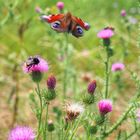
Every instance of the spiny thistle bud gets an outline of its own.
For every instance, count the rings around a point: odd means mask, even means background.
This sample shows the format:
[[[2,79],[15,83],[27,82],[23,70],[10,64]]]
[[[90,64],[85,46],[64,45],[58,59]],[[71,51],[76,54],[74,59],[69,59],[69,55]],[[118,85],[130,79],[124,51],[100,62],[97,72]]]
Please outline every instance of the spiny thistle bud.
[[[95,102],[95,98],[94,95],[88,94],[86,94],[83,98],[83,102],[88,105],[89,105]]]
[[[52,120],[49,120],[48,123],[48,131],[51,132],[55,130],[55,128]]]
[[[39,71],[34,71],[31,73],[31,77],[34,82],[38,83],[42,80],[42,76],[43,76],[41,72]]]
[[[55,99],[56,95],[56,94],[55,90],[48,90],[45,96],[45,98],[47,101],[51,101],[51,100]]]
[[[50,75],[47,80],[47,85],[48,89],[53,90],[55,89],[56,85],[56,78],[52,75]]]
[[[102,125],[105,121],[105,116],[100,116],[102,115],[98,116],[95,116],[95,124],[98,125]]]
[[[94,79],[93,81],[89,83],[87,90],[89,94],[93,95],[95,91],[96,87],[96,81]]]
[[[93,125],[90,125],[89,128],[89,133],[92,134],[96,134],[97,130],[97,127]]]

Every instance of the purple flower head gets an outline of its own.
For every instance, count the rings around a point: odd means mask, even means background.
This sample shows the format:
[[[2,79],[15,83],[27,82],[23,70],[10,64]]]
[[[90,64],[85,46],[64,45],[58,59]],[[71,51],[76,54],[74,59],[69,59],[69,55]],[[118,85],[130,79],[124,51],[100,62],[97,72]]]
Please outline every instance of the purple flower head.
[[[98,32],[97,36],[102,39],[107,39],[111,38],[114,34],[114,29],[111,27],[107,27],[102,30]]]
[[[52,75],[50,75],[47,80],[47,83],[48,89],[54,89],[56,85],[56,78]]]
[[[136,116],[139,123],[140,121],[140,110],[139,108],[136,112]]]
[[[36,5],[35,10],[37,13],[41,13],[42,11],[42,10],[38,5],[37,7]]]
[[[64,6],[64,3],[60,1],[59,2],[58,1],[56,5],[59,10],[63,10]]]
[[[25,73],[36,72],[47,72],[48,70],[48,64],[45,60],[38,56],[34,56],[33,58],[32,56],[28,58],[27,61],[26,60],[23,66],[22,65],[23,70]]]
[[[98,104],[98,108],[101,115],[104,115],[112,111],[112,104],[111,100],[107,99],[102,99],[104,100],[100,100]]]
[[[112,69],[112,72],[118,71],[122,71],[125,67],[126,66],[122,63],[117,62],[117,63],[112,64],[111,71]]]
[[[124,10],[121,10],[121,15],[122,17],[126,16],[126,10],[122,9]]]
[[[96,81],[94,79],[93,81],[89,83],[88,88],[89,89],[87,89],[89,94],[93,94],[95,92],[96,86]]]
[[[35,140],[35,135],[32,129],[28,127],[24,126],[19,126],[11,130],[11,131],[9,135],[8,140]]]

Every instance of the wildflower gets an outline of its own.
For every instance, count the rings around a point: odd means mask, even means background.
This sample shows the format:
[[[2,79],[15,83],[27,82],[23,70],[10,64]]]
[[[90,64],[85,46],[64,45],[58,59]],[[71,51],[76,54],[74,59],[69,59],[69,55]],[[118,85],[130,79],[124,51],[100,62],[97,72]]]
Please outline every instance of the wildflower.
[[[22,67],[23,71],[26,73],[30,73],[33,81],[36,82],[40,82],[42,78],[42,72],[47,72],[48,70],[48,64],[45,60],[38,56],[34,56],[33,58],[32,56],[28,58],[27,61],[25,61]]]
[[[64,6],[64,3],[60,1],[59,2],[58,1],[56,5],[57,7],[60,11],[63,10]]]
[[[114,34],[113,30],[115,30],[111,27],[107,27],[105,28],[99,32],[98,32],[97,36],[102,39],[107,39],[111,38]]]
[[[53,90],[55,88],[56,84],[56,78],[52,75],[50,75],[47,80],[47,83],[48,89],[52,89]]]
[[[124,17],[126,16],[126,10],[122,9],[124,10],[121,10],[121,16]]]
[[[75,103],[71,104],[67,104],[65,108],[65,109],[67,116],[66,115],[67,121],[71,121],[76,119],[76,118],[84,112],[84,108],[83,105],[82,105],[78,103]]]
[[[95,92],[96,86],[96,81],[94,80],[90,82],[88,86],[88,90],[87,88],[89,94],[93,94]]]
[[[23,67],[22,66],[24,72],[27,73],[39,71],[40,72],[47,72],[48,70],[48,64],[45,60],[38,56],[34,56],[33,58],[31,55],[31,58],[30,56],[24,64]]]
[[[8,139],[9,140],[35,140],[35,135],[32,129],[28,127],[23,126],[19,126],[15,128],[10,132]]]
[[[126,66],[122,63],[117,62],[117,63],[112,64],[111,71],[112,69],[112,72],[118,71],[122,71],[125,67]]]
[[[139,108],[136,112],[136,116],[139,123],[140,121],[140,110]]]
[[[111,100],[107,99],[104,99],[100,101],[99,100],[98,107],[100,114],[104,116],[106,114],[112,111],[112,104]]]

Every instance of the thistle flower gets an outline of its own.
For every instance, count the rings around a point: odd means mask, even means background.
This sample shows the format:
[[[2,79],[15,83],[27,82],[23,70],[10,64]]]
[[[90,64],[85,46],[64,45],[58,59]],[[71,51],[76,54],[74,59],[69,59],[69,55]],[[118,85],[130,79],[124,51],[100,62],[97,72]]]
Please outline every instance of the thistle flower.
[[[94,80],[90,82],[88,86],[87,90],[89,94],[93,94],[96,88],[96,81]]]
[[[34,56],[33,58],[32,56],[28,58],[27,61],[25,61],[22,67],[24,72],[27,73],[39,71],[40,72],[47,72],[48,70],[48,64],[45,60],[38,56]]]
[[[140,110],[139,108],[136,112],[136,116],[139,123],[140,121]]]
[[[30,73],[33,81],[38,83],[39,82],[40,82],[42,78],[42,74],[43,72],[47,72],[48,70],[48,64],[45,60],[38,56],[34,56],[33,58],[32,56],[28,58],[27,61],[26,60],[22,66],[23,71],[26,73]]]
[[[111,38],[114,34],[113,30],[115,30],[111,27],[107,27],[102,30],[98,32],[97,37],[101,38],[102,39],[107,39]]]
[[[99,111],[102,116],[103,114],[103,116],[112,111],[112,104],[111,100],[107,99],[102,99],[104,100],[99,101],[98,106]]]
[[[121,10],[121,16],[124,17],[126,16],[126,10],[122,9],[124,10]]]
[[[11,131],[9,135],[8,140],[35,140],[35,135],[32,129],[28,127],[24,126],[19,126],[11,130]]]
[[[74,104],[66,104],[65,110],[67,115],[66,117],[68,121],[70,121],[74,120],[80,115],[84,112],[84,108],[82,104],[76,103],[72,103]]]
[[[58,1],[56,5],[57,7],[60,11],[63,10],[64,6],[64,3],[60,1],[59,2]]]
[[[52,75],[50,75],[47,80],[47,83],[48,89],[52,89],[51,90],[55,89],[56,83],[56,78]]]
[[[126,66],[122,63],[118,62],[111,65],[113,66],[111,68],[112,72],[118,71],[122,71],[125,67]]]

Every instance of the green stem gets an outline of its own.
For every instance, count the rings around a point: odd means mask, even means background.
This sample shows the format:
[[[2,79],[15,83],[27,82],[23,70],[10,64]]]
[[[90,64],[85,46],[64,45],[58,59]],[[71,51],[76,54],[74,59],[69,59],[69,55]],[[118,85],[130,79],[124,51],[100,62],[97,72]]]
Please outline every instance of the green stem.
[[[70,125],[69,122],[65,133],[64,140],[68,137],[68,133],[70,128]]]
[[[106,79],[105,92],[105,98],[108,98],[108,94],[109,80],[109,59],[108,46],[106,46],[106,52],[107,56],[105,64],[106,70]]]
[[[63,82],[64,80],[63,85],[63,102],[66,98],[67,86],[68,80],[67,82],[68,77],[67,79],[68,75],[68,37],[66,34],[66,44],[67,44],[65,48],[64,48],[65,62],[64,60],[65,64],[64,69],[64,73]]]
[[[50,140],[54,140],[52,138],[52,132],[50,132]],[[45,138],[45,140],[46,140],[46,139]]]
[[[42,100],[41,96],[39,83],[37,81],[37,91],[36,91],[39,98],[40,104],[40,113],[39,111],[40,115],[39,113],[38,127],[38,131],[37,140],[38,140],[41,132],[40,128],[41,130],[41,124],[42,114],[43,108],[42,104]]]
[[[73,129],[71,136],[69,140],[72,140],[74,135],[76,132],[79,125],[81,121],[81,119],[79,118],[76,123]]]
[[[44,135],[44,140],[46,140],[46,136],[48,135],[46,135],[47,131],[48,121],[48,113],[49,103],[47,103],[46,108],[46,115],[45,122]]]

